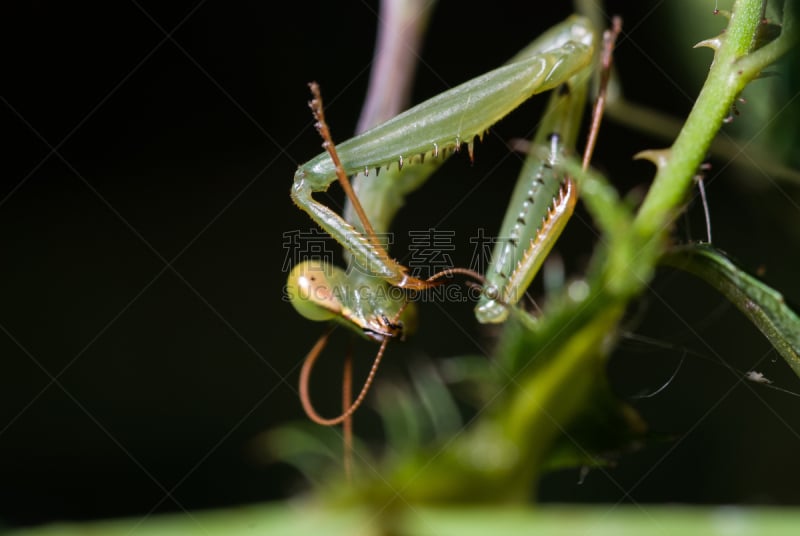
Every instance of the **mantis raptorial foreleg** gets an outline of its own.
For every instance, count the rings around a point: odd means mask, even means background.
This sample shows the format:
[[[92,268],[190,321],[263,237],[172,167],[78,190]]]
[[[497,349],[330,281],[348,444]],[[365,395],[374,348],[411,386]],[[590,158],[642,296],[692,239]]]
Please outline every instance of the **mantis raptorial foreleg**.
[[[589,67],[593,51],[591,40],[586,38],[587,32],[582,36],[585,42],[568,41],[546,52],[525,55],[522,59],[489,72],[439,95],[358,136],[337,145],[340,166],[336,164],[328,151],[299,167],[295,174],[291,197],[299,207],[307,212],[319,225],[348,250],[355,262],[369,273],[401,288],[422,289],[431,285],[410,275],[405,267],[391,259],[372,232],[367,217],[358,216],[365,232],[361,232],[328,207],[313,199],[313,192],[325,191],[334,182],[357,172],[387,168],[394,162],[398,168],[446,156],[466,144],[471,155],[475,138],[480,138],[495,123],[533,95],[555,88],[573,75]]]

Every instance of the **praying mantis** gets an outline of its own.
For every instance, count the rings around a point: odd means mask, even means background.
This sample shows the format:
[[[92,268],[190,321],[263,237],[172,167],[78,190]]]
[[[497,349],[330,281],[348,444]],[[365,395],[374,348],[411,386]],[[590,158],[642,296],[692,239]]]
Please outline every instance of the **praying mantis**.
[[[342,413],[336,418],[323,418],[314,410],[307,390],[312,366],[327,343],[330,331],[320,338],[306,357],[300,378],[300,397],[310,419],[322,425],[349,424],[350,417],[364,399],[389,340],[402,339],[414,323],[413,305],[407,293],[427,289],[441,283],[441,278],[461,273],[481,281],[482,291],[474,313],[480,323],[502,323],[519,302],[573,212],[578,194],[578,186],[560,164],[575,148],[599,50],[598,35],[586,18],[575,14],[543,34],[504,65],[442,93],[345,142],[334,145],[325,117],[318,85],[310,84],[313,97],[310,104],[325,151],[298,168],[291,190],[292,201],[347,250],[352,268],[348,271],[314,260],[298,264],[288,276],[287,291],[297,312],[314,321],[331,320],[381,344],[371,370],[355,402],[350,402],[350,364],[346,362]],[[378,220],[378,230],[383,233],[400,203],[394,200],[388,214],[377,211],[388,196],[401,196],[420,186],[444,160],[466,145],[471,160],[475,139],[481,139],[489,128],[535,94],[554,90],[531,147],[546,148],[546,157],[538,150],[529,151],[510,202],[486,275],[459,268],[449,269],[424,280],[416,277],[391,257],[379,241],[371,220]],[[326,191],[332,183],[339,181],[356,214],[349,221],[312,197],[314,193]],[[376,184],[385,185],[363,205],[347,179],[351,174],[372,172]],[[587,165],[592,143],[588,143],[583,165]]]

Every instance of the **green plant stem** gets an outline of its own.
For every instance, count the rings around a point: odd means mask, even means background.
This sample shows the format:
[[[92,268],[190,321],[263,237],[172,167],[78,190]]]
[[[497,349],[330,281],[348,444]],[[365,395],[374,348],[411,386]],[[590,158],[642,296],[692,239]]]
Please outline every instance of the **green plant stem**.
[[[712,141],[728,116],[735,100],[747,84],[759,74],[768,57],[757,63],[751,61],[748,65],[740,65],[739,60],[748,54],[761,21],[762,0],[736,0],[726,32],[717,39],[707,42],[716,49],[714,60],[707,79],[682,129],[665,158],[660,164],[652,186],[637,216],[634,224],[636,233],[643,238],[659,238],[667,232],[692,186],[695,173],[705,157]]]

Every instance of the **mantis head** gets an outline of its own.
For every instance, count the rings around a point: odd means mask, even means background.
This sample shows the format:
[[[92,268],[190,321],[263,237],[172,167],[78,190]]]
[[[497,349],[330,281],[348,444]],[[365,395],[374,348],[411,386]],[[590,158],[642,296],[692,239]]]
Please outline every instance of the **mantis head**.
[[[416,311],[413,303],[409,302],[407,292],[390,285],[381,279],[361,272],[355,269],[347,271],[319,260],[310,260],[297,264],[289,274],[287,282],[287,292],[292,305],[302,316],[314,321],[336,321],[365,337],[380,342],[389,339],[402,339],[416,328]]]

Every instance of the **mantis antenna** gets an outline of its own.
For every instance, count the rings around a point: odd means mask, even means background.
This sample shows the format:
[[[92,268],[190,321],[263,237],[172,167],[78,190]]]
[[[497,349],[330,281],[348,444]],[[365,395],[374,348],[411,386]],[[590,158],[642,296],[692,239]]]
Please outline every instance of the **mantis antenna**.
[[[299,394],[302,406],[309,419],[319,425],[332,426],[343,424],[344,464],[345,474],[349,480],[351,476],[353,448],[352,416],[363,402],[371,387],[389,342],[393,337],[402,336],[402,324],[399,319],[409,302],[406,302],[399,310],[394,318],[390,320],[384,319],[387,326],[395,331],[383,336],[369,372],[356,399],[352,402],[352,349],[348,350],[345,358],[342,385],[342,411],[338,416],[331,418],[322,417],[313,406],[309,391],[310,376],[314,365],[325,347],[334,328],[329,329],[320,337],[304,359],[299,380]],[[482,285],[486,283],[482,275],[470,269],[456,267],[443,270],[424,280],[432,284],[439,279],[459,274],[473,278]]]
[[[375,232],[359,200],[354,191],[347,175],[344,170],[332,139],[325,117],[319,85],[314,81],[309,84],[313,99],[308,103],[316,120],[315,126],[323,140],[323,147],[329,154],[334,164],[337,178],[345,193],[352,204],[364,228],[370,242],[384,254],[388,257],[379,243]]]

